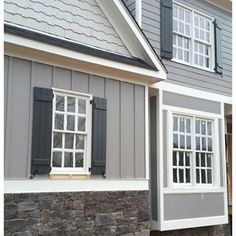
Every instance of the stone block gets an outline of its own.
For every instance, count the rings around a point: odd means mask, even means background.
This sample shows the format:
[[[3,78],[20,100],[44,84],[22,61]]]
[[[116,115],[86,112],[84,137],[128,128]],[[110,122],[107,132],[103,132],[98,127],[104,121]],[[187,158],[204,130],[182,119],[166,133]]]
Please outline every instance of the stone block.
[[[38,209],[38,205],[40,205],[36,202],[31,201],[29,202],[19,202],[18,205],[18,211],[32,211]]]

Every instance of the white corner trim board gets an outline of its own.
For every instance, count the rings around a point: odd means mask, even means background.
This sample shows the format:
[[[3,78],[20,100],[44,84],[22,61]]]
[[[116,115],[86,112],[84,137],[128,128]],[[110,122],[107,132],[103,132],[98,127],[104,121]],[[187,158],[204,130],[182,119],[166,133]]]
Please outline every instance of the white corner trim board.
[[[111,179],[99,179],[77,180],[60,180],[38,179],[31,180],[4,180],[4,193],[19,193],[42,192],[73,192],[96,191],[148,191],[149,187],[149,181],[145,179],[136,180],[132,180],[123,179],[125,180]]]
[[[142,26],[142,0],[135,0],[135,16],[136,20],[141,28]]]
[[[218,94],[210,92],[184,86],[174,84],[169,82],[163,81],[161,81],[161,82],[150,85],[150,87],[163,90],[164,91],[172,92],[175,93],[188,96],[195,97],[212,101],[222,102],[228,104],[232,104],[232,97]]]

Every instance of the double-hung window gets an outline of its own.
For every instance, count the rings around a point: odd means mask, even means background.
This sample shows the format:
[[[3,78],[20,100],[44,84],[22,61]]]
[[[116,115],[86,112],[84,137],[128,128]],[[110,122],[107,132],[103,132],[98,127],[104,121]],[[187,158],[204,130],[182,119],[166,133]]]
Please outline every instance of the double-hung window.
[[[64,172],[66,173],[71,172],[84,173],[88,173],[88,169],[90,157],[90,139],[91,119],[90,96],[83,95],[74,93],[66,93],[62,91],[58,91],[54,90],[53,107],[53,123],[52,146],[52,156],[51,160],[52,172]]]
[[[213,23],[212,18],[188,8],[183,7],[182,5],[174,4],[173,7],[173,59],[176,61],[195,66],[201,68],[211,70],[213,69]]]
[[[189,116],[185,115],[173,114],[172,117],[172,183],[177,186],[185,186],[212,185],[213,183],[213,167],[215,152],[213,146],[214,135],[213,132],[214,122],[213,120],[200,118],[196,116]]]

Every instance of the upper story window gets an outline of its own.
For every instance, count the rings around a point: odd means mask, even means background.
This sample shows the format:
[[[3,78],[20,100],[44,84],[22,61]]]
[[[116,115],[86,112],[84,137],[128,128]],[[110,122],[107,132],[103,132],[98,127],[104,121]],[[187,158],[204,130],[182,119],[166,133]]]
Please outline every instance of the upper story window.
[[[174,4],[173,7],[173,57],[176,61],[195,66],[201,68],[211,70],[213,69],[213,23],[211,18],[193,10]]]
[[[172,119],[172,180],[174,185],[195,186],[200,185],[213,185],[213,161],[215,154],[213,146],[213,138],[214,140],[213,131],[213,120],[200,118],[196,116],[188,116],[176,114],[173,114]]]
[[[88,168],[89,153],[90,141],[91,113],[89,107],[90,96],[86,96],[78,95],[54,91],[53,108],[53,123],[52,146],[52,153],[51,164],[53,172],[71,172],[86,173]]]

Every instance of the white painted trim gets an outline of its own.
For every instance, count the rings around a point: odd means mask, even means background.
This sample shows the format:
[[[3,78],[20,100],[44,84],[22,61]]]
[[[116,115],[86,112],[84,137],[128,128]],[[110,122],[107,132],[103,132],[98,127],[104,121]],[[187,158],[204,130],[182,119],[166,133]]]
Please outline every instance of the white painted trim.
[[[208,187],[201,186],[203,187],[196,187],[190,188],[188,187],[184,188],[172,189],[164,188],[163,190],[163,194],[185,194],[202,193],[221,193],[225,192],[225,188],[211,187],[206,186]]]
[[[154,88],[161,89],[164,91],[172,92],[174,93],[183,95],[193,97],[199,98],[207,100],[219,102],[223,102],[228,104],[232,104],[232,97],[218,94],[201,90],[193,88],[185,87],[187,86],[176,85],[176,84],[164,81],[150,85],[150,87]]]
[[[214,119],[214,118],[219,119],[223,118],[222,117],[221,114],[210,113],[201,111],[195,110],[184,108],[177,107],[173,106],[166,105],[162,105],[163,110],[169,110],[173,112],[173,113],[176,112],[181,115],[200,116],[198,117],[209,119],[209,118]]]
[[[37,58],[57,56],[59,58],[55,58],[55,60],[60,58],[60,63],[62,59],[63,60],[68,59],[73,61],[74,69],[81,72],[81,67],[85,65],[81,63],[86,63],[91,66],[97,66],[100,72],[100,73],[109,72],[109,69],[130,73],[136,76],[139,80],[143,80],[145,84],[156,82],[160,80],[165,79],[161,71],[157,71],[123,63],[114,61],[78,52],[53,45],[48,44],[34,40],[11,34],[5,32],[4,36],[5,46],[5,54],[11,56],[25,57],[27,59],[31,59],[39,61]],[[42,61],[44,63],[53,64],[53,61],[47,59]],[[105,76],[110,76],[111,73]],[[59,66],[63,66],[63,62],[62,64]],[[89,73],[89,70],[85,71]]]
[[[225,215],[221,216],[208,217],[194,218],[188,219],[172,220],[164,221],[160,229],[161,231],[179,229],[192,228],[197,227],[210,226],[215,225],[224,224],[228,223],[228,217]]]
[[[135,18],[140,27],[142,27],[142,0],[135,0]]]
[[[149,148],[150,148],[149,131],[149,91],[148,86],[145,86],[145,159],[146,179],[150,180],[150,153]]]
[[[31,180],[4,180],[4,193],[15,193],[46,192],[72,192],[95,191],[140,191],[144,190],[149,191],[149,181],[144,179],[136,180],[132,179],[128,180],[127,179],[123,180],[113,179],[105,179],[71,180],[64,180],[36,179]]]
[[[106,0],[96,0],[98,4],[104,12],[106,16],[110,21],[115,29],[118,33],[121,38],[129,49],[132,55],[141,58],[150,63],[153,63],[159,71],[159,78],[166,79],[167,77],[166,71],[160,59],[159,59],[149,43],[139,28],[127,9],[124,7],[123,3],[119,0],[108,1]],[[135,51],[134,44],[136,48]]]

